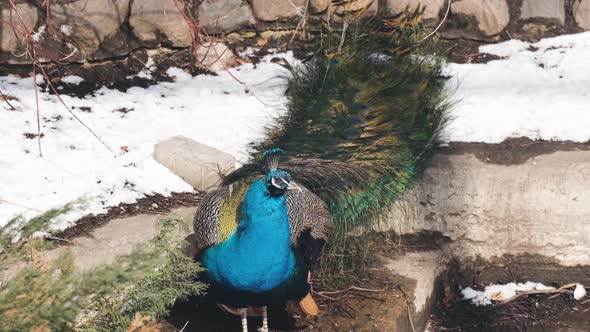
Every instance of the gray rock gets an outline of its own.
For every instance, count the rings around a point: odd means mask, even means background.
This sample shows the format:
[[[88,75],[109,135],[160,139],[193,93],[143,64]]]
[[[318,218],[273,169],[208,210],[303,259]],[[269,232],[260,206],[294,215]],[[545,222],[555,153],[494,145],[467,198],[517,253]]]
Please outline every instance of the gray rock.
[[[72,255],[74,261],[74,265],[78,271],[86,271],[104,264],[112,264],[119,257],[131,254],[137,246],[154,238],[158,233],[159,226],[162,220],[169,218],[179,218],[183,220],[183,224],[189,225],[195,212],[196,208],[192,207],[174,208],[170,213],[165,216],[157,214],[148,215],[142,214],[129,217],[113,219],[102,226],[91,231],[92,236],[83,236],[74,238],[70,246],[62,246],[55,249],[41,252],[42,258],[48,261],[52,261],[67,253]],[[189,234],[181,234],[185,236]]]
[[[205,0],[199,7],[199,15],[198,13],[199,24],[205,27],[208,33],[219,33],[233,31],[255,21],[252,11],[249,5],[245,4],[240,0]]]
[[[322,12],[326,10],[330,4],[330,0],[311,0],[310,3],[310,5],[313,11],[317,13],[318,12]]]
[[[206,47],[204,46],[197,49],[197,54],[198,58],[197,65],[211,71],[216,72],[225,70],[226,68],[235,66],[237,63],[235,54],[223,43],[214,43],[213,45]]]
[[[524,0],[521,9],[521,19],[536,18],[543,18],[552,19],[557,21],[562,24],[566,23],[565,22],[565,0]]]
[[[0,29],[0,51],[5,52],[16,52],[20,50],[19,48],[22,44],[23,39],[21,35],[16,34],[10,26],[3,24]],[[25,4],[17,4],[16,6],[19,13],[22,17],[26,28],[29,32],[33,30],[37,22],[38,18],[37,9],[31,5]],[[11,12],[9,4],[0,9],[2,22],[10,22],[18,29],[22,29],[22,23],[20,19],[13,10],[12,13],[12,21],[11,18]]]
[[[191,34],[187,23],[176,7],[173,0],[141,0],[133,2],[129,19],[130,25],[136,37],[143,42],[161,42],[162,36],[176,46],[187,46],[191,45]]]
[[[197,190],[208,191],[217,187],[220,183],[221,178],[219,172],[226,174],[234,169],[236,161],[234,157],[226,153],[182,136],[176,136],[156,144],[154,151],[154,158],[161,164],[190,184]]]
[[[339,21],[341,20],[340,16],[335,16],[334,14],[342,13],[344,9],[351,11],[356,11],[361,10],[368,7],[367,11],[366,11],[365,15],[373,15],[377,13],[379,6],[378,1],[372,0],[357,0],[351,3],[351,5],[346,7],[340,6],[335,6],[331,3],[328,10],[329,14],[334,20]]]
[[[576,0],[574,3],[573,11],[576,23],[581,28],[585,30],[590,30],[590,0]]]
[[[72,44],[87,58],[94,59],[93,54],[97,52],[103,42],[119,32],[122,24],[125,20],[129,13],[129,0],[105,1],[107,0],[95,1],[80,0],[67,3],[52,2],[51,9],[52,23],[56,28],[65,25],[71,27],[71,36],[67,37],[72,40]],[[113,56],[126,54],[128,49],[119,49],[120,54],[110,54]]]
[[[475,17],[478,23],[478,27],[485,35],[490,36],[498,34],[505,29],[509,22],[510,18],[509,9],[506,0],[463,0],[452,3],[451,10],[453,14],[461,14]]]
[[[419,6],[421,7],[425,6],[425,11],[423,15],[424,19],[433,19],[438,18],[441,11],[447,4],[447,0],[386,0],[385,7],[389,9],[395,14],[402,12],[407,6],[411,10],[413,10]]]
[[[263,21],[276,21],[276,20],[294,17],[303,12],[304,7],[306,3],[306,0],[252,0],[251,3],[255,17]]]

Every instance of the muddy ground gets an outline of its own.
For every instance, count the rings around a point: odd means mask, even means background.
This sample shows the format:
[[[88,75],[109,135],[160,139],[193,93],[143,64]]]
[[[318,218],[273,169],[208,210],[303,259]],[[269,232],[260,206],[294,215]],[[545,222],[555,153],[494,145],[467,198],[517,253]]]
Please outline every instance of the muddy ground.
[[[475,306],[469,301],[463,300],[458,283],[451,281],[444,286],[444,291],[432,314],[430,324],[432,332],[457,331],[475,332],[480,331],[484,332],[489,331],[552,331],[577,332],[590,331],[590,300],[586,297],[578,301],[574,299],[572,294],[551,294],[528,295],[508,303],[496,302],[492,305],[486,306]],[[485,284],[468,286],[482,290]],[[559,287],[563,284],[549,283],[550,286]],[[523,282],[526,280],[517,280]]]
[[[451,155],[456,154],[464,154],[468,153],[472,154],[481,161],[485,163],[504,165],[513,165],[522,164],[530,159],[540,155],[550,154],[559,151],[590,150],[590,142],[581,143],[566,141],[561,141],[557,142],[540,140],[533,140],[524,137],[510,138],[499,144],[451,142],[448,147],[440,147],[437,152]]]

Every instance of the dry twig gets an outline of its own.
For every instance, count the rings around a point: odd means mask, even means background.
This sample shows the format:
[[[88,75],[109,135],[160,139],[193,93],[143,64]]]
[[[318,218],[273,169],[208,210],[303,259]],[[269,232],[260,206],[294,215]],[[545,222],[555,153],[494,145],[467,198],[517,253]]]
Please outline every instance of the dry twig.
[[[534,290],[524,291],[517,294],[501,302],[499,302],[490,308],[490,310],[500,307],[515,301],[522,297],[526,297],[530,295],[543,294],[571,294],[574,292],[570,288],[576,287],[577,283],[571,283],[556,289]]]
[[[6,95],[0,89],[0,96],[13,111],[17,111],[17,110],[10,102],[10,97]]]
[[[385,290],[371,289],[364,288],[353,286],[343,290],[333,291],[327,291],[317,292],[320,294],[324,295],[329,294],[331,295],[343,293],[353,290],[356,291],[367,292],[371,292],[375,293],[379,292],[383,292]]]
[[[452,0],[448,0],[448,6],[445,14],[443,18],[437,27],[429,34],[420,41],[421,42],[422,42],[429,38],[437,32],[442,26],[446,20],[450,12]]]

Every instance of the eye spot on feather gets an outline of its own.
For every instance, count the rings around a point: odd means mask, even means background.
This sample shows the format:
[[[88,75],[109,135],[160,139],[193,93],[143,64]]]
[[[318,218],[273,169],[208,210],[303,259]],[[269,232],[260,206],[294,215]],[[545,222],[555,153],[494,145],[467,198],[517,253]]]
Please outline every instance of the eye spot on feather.
[[[362,111],[367,109],[368,108],[367,105],[358,103],[354,103],[356,104],[353,104],[351,108],[356,111]]]

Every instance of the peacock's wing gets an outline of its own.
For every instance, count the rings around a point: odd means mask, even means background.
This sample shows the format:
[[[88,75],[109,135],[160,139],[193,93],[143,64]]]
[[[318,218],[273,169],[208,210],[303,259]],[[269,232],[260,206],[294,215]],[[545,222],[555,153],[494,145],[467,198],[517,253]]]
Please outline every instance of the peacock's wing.
[[[303,253],[303,255],[308,264],[311,264],[320,253],[323,244],[327,241],[334,226],[332,222],[330,213],[327,208],[326,204],[319,197],[303,186],[299,185],[302,191],[296,190],[290,190],[285,194],[291,233],[291,242],[293,247]]]
[[[239,211],[245,190],[246,186],[234,185],[227,185],[209,193],[204,197],[195,215],[193,223],[194,237],[194,256],[198,257],[203,250],[209,247],[223,242],[233,234],[237,228],[239,217]]]

